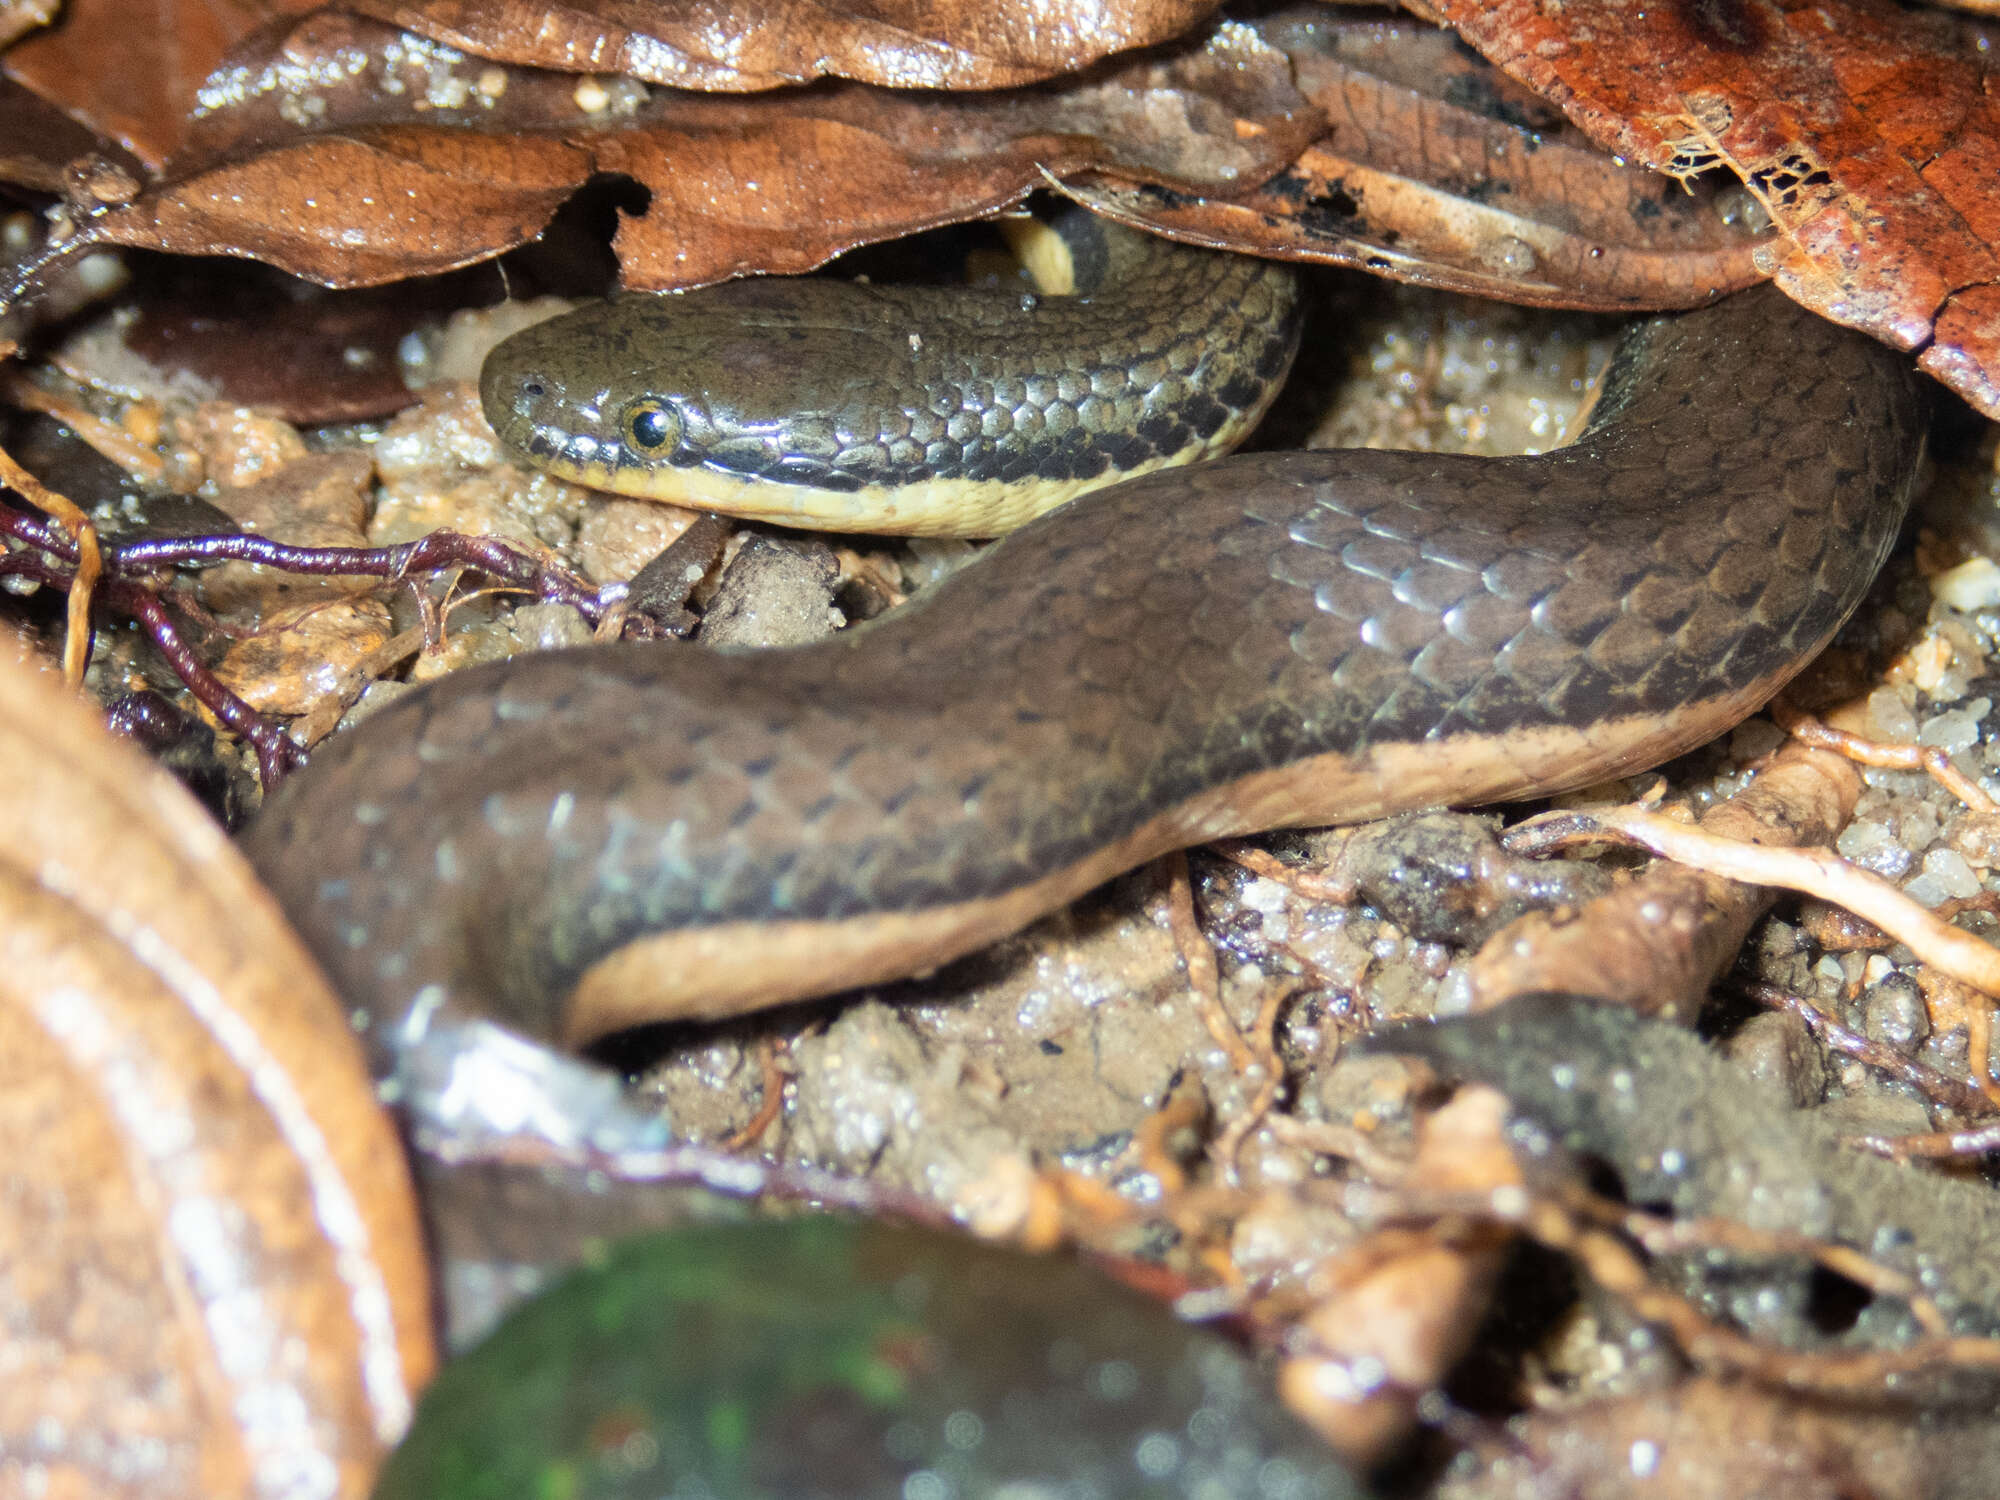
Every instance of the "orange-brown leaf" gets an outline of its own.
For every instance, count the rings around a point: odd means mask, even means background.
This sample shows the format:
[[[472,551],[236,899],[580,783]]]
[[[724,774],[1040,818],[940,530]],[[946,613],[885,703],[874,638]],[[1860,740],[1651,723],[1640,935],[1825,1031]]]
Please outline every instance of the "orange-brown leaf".
[[[69,0],[56,26],[6,51],[4,72],[155,169],[181,153],[198,94],[207,83],[224,109],[257,88],[274,97],[337,86],[338,72],[257,79],[257,35],[278,36],[306,13],[367,15],[425,39],[451,68],[451,48],[485,59],[526,67],[627,78],[684,89],[751,92],[833,75],[898,88],[988,89],[1018,86],[1086,67],[1112,54],[1169,40],[1198,25],[1217,0],[1011,0],[865,0],[857,5],[828,0],[548,0],[354,0],[336,10],[309,0]]]
[[[1988,415],[2000,416],[2000,112],[1989,68],[1961,43],[1957,23],[1876,0],[1830,0],[1807,7],[1760,0],[1657,4],[1647,0],[1570,0],[1558,7],[1527,0],[1422,0],[1490,58],[1553,100],[1595,140],[1654,167],[1683,174],[1721,163],[1734,170],[1766,206],[1782,234],[1759,255],[1789,294],[1833,319],[1921,353],[1919,362]]]
[[[0,1383],[0,1441],[14,1482],[33,1470],[49,1494],[226,1500],[271,1493],[269,1474],[314,1474],[318,1494],[361,1500],[433,1362],[427,1270],[404,1158],[340,1006],[225,836],[176,784],[121,743],[55,684],[9,661],[0,667],[0,761],[10,789],[0,826],[0,1147],[7,1154],[7,1212],[0,1216],[0,1320],[8,1330],[9,1377]]]
[[[1082,68],[1116,52],[1157,44],[1184,33],[1215,8],[1215,0],[1120,0],[1112,5],[1083,0],[865,0],[859,4],[824,0],[768,0],[753,6],[734,0],[574,0],[568,4],[513,0],[350,0],[347,7],[493,60],[572,72],[614,74],[685,89],[749,92],[833,75],[898,88],[985,89],[1018,86]]]
[[[318,14],[274,42],[265,59],[238,58],[239,88],[198,122],[175,169],[129,204],[84,218],[60,250],[105,243],[256,258],[333,286],[357,286],[464,265],[531,239],[570,193],[598,172],[627,173],[653,194],[652,211],[625,222],[617,244],[627,284],[655,288],[694,285],[750,270],[804,271],[853,246],[970,216],[1021,198],[1052,172],[1099,166],[1192,192],[1258,182],[1298,152],[1323,123],[1292,86],[1287,58],[1244,27],[1226,24],[1182,47],[1031,89],[970,94],[920,94],[838,82],[751,97],[640,90],[609,95],[559,74],[484,64],[446,73],[436,57],[412,57],[407,37],[367,21]],[[321,77],[302,125],[298,98],[261,85],[279,73]]]
[[[154,168],[175,149],[202,82],[244,36],[271,17],[309,9],[314,0],[70,0],[54,27],[29,37],[7,51],[0,64],[10,76]]]

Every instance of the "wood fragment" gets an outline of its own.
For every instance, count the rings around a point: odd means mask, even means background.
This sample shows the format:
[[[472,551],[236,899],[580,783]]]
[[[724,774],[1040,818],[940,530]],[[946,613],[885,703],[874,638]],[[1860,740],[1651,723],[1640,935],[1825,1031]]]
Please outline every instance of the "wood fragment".
[[[1953,927],[1885,881],[1826,849],[1759,846],[1703,828],[1693,828],[1667,817],[1629,808],[1613,808],[1590,813],[1560,812],[1533,819],[1511,831],[1509,841],[1546,850],[1608,839],[1646,849],[1661,857],[1728,880],[1796,891],[1845,907],[1906,945],[1919,959],[1989,997],[2000,996],[2000,951],[1977,937]]]
[[[1477,1008],[1490,1008],[1515,995],[1544,989],[1588,993],[1642,1012],[1691,1022],[1714,979],[1733,959],[1753,923],[1769,905],[1769,895],[1699,869],[1659,865],[1572,914],[1530,914],[1493,936],[1467,966]],[[1741,793],[1704,813],[1700,827],[1712,838],[1757,840],[1762,846],[1823,843],[1833,838],[1851,815],[1862,785],[1851,765],[1826,752],[1785,746]],[[1502,842],[1517,853],[1527,850],[1535,820],[1511,830]],[[1536,844],[1542,852],[1552,852],[1555,844]]]

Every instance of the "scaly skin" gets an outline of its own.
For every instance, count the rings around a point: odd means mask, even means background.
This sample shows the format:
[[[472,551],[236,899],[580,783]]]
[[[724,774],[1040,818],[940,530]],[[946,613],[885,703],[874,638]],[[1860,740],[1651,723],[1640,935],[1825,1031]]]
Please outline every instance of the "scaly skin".
[[[1230,831],[1373,816],[1399,807],[1580,785],[1697,744],[1755,708],[1824,643],[1861,597],[1896,533],[1922,444],[1919,402],[1902,357],[1760,290],[1698,313],[1638,325],[1623,345],[1595,423],[1572,448],[1500,460],[1359,451],[1264,454],[1159,474],[1105,490],[1037,521],[901,612],[816,645],[747,655],[671,645],[615,645],[519,658],[433,684],[323,747],[246,836],[249,853],[343,991],[378,1030],[410,1014],[493,1015],[536,1035],[569,1038],[635,1017],[573,1015],[571,989],[600,960],[650,933],[661,1014],[711,1014],[939,963],[1163,848]],[[792,969],[738,983],[733,963]],[[676,941],[727,935],[724,954]]]
[[[1162,467],[1220,456],[1247,434],[1282,383],[1299,340],[1297,279],[1289,266],[1174,246],[1072,210],[1050,227],[1069,246],[1080,294],[1060,297],[807,279],[746,280],[684,296],[636,295],[588,307],[518,333],[493,351],[481,375],[484,406],[500,437],[533,464],[592,487],[805,526],[896,534],[996,536],[1083,492]],[[654,413],[660,446],[648,453],[632,437],[635,402]]]

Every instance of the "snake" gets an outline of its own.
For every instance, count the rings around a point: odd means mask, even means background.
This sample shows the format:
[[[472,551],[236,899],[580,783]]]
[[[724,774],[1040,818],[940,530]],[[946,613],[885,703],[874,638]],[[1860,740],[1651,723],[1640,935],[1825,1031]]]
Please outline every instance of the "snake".
[[[933,486],[988,527],[1033,507],[1016,488],[1103,483],[1030,521],[904,607],[815,644],[748,652],[633,641],[527,655],[427,684],[322,745],[246,831],[245,849],[341,990],[383,1067],[446,1020],[475,1018],[569,1047],[646,1020],[714,1018],[919,973],[976,950],[1161,852],[1225,836],[1546,794],[1642,769],[1716,736],[1759,707],[1827,642],[1867,590],[1898,531],[1924,448],[1924,403],[1903,357],[1764,288],[1628,327],[1613,355],[1589,423],[1570,445],[1529,457],[1315,449],[1198,459],[1262,406],[1290,357],[1294,272],[1259,260],[1142,239],[1075,299],[797,280],[607,303],[517,334],[488,357],[481,391],[496,430],[533,465],[626,491],[720,503],[758,474],[775,486],[758,513],[856,527],[855,498],[895,498],[902,530],[923,530],[912,487]]]

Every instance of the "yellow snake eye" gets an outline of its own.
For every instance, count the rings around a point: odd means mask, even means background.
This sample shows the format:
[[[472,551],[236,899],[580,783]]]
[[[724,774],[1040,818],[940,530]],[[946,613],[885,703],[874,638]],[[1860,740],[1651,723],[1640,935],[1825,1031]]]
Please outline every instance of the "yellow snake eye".
[[[679,412],[671,405],[653,398],[639,398],[626,407],[620,419],[621,438],[628,449],[643,454],[671,452],[680,442],[683,425]]]

